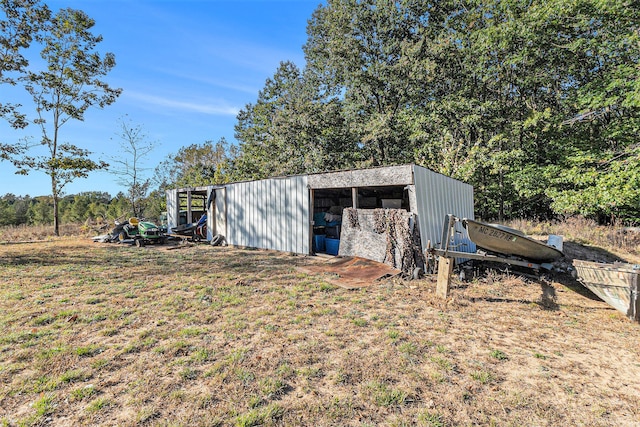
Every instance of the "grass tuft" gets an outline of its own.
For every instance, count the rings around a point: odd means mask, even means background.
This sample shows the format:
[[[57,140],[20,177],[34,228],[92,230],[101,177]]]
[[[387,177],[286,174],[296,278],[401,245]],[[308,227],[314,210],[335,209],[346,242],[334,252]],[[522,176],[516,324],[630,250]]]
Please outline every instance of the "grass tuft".
[[[507,360],[508,358],[506,354],[500,350],[499,350],[496,349],[491,351],[490,356],[498,360]]]
[[[235,427],[251,427],[263,425],[269,423],[274,423],[284,415],[284,409],[278,405],[273,404],[263,408],[255,408],[237,416],[234,423]]]
[[[88,404],[86,408],[86,411],[90,413],[95,413],[99,412],[108,407],[112,404],[111,400],[105,397],[100,397],[95,399]]]

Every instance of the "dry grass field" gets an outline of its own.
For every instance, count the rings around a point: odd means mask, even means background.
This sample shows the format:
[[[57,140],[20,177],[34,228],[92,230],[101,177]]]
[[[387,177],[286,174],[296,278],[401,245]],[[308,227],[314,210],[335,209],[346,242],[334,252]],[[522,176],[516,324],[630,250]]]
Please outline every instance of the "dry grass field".
[[[417,281],[387,280],[362,289],[348,290],[328,284],[324,275],[304,274],[298,268],[325,260],[273,252],[201,245],[168,250],[169,246],[143,247],[94,243],[87,238],[69,237],[32,243],[0,245],[0,426],[144,425],[169,426],[551,426],[640,426],[640,327],[586,291],[567,274],[530,277],[490,269],[465,282],[454,281],[451,298],[444,302],[435,297],[435,280],[430,277]],[[621,256],[634,263],[638,260],[632,241],[628,252],[615,254],[587,247],[575,235],[567,245],[568,255]]]

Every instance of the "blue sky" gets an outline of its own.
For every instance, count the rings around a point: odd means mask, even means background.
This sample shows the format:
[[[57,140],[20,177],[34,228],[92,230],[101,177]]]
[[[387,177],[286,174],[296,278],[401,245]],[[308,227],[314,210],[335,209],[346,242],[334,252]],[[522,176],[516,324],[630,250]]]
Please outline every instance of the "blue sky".
[[[68,7],[82,10],[95,20],[94,34],[102,34],[104,39],[97,49],[100,53],[109,52],[115,53],[117,65],[105,79],[113,87],[123,88],[123,93],[115,103],[103,109],[90,109],[82,122],[69,122],[61,128],[61,139],[92,151],[94,159],[109,160],[118,150],[121,140],[118,135],[118,126],[123,117],[142,128],[155,148],[144,164],[152,175],[153,168],[169,154],[177,152],[181,147],[210,140],[216,142],[222,137],[233,143],[237,112],[249,103],[254,103],[266,79],[273,75],[281,61],[294,61],[300,68],[304,67],[303,45],[306,41],[306,24],[322,0],[74,0],[58,1],[44,1],[53,10]],[[48,175],[35,171],[28,176],[15,176],[13,165],[0,161],[0,195],[7,193],[34,196],[51,194]],[[124,189],[113,174],[95,171],[88,179],[78,179],[64,188],[67,195],[85,191],[107,191],[113,196]],[[40,135],[36,126],[28,126],[24,131],[13,131],[4,125],[0,127],[0,141],[10,143],[31,135],[36,141]],[[1,87],[3,102],[9,97],[24,104],[23,113],[33,112],[28,96],[11,88]]]

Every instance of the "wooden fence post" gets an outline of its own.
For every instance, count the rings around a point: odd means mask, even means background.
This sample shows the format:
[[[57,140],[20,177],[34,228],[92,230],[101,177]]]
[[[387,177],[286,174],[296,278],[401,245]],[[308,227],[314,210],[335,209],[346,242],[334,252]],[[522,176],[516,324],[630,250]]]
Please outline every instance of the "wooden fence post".
[[[454,259],[441,256],[439,257],[438,272],[436,294],[439,297],[445,299],[448,297],[450,285],[451,277],[453,271]]]

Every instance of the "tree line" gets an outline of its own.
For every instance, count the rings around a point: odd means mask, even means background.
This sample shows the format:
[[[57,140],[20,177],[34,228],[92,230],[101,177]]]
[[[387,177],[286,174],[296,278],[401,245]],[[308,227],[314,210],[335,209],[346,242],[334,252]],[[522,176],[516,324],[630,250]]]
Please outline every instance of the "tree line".
[[[120,194],[113,198],[108,193],[100,192],[88,192],[75,195],[64,196],[60,200],[60,215],[63,223],[82,223],[88,220],[100,220],[108,218],[122,218],[131,210],[127,198]],[[53,201],[51,196],[17,196],[9,193],[0,198],[0,226],[37,225],[48,225],[52,223],[53,215]]]
[[[268,78],[253,103],[247,104],[236,117],[235,143],[209,141],[180,148],[157,166],[154,180],[141,179],[134,168],[125,170],[129,186],[129,198],[157,211],[164,189],[348,168],[415,163],[474,185],[477,216],[486,219],[536,218],[545,219],[577,214],[604,222],[640,222],[640,81],[640,10],[633,0],[436,0],[328,0],[314,11],[308,22],[304,69],[289,61],[282,61],[272,77]],[[134,154],[148,146],[138,136],[139,128],[123,126],[123,137]],[[1,104],[3,117],[20,126],[20,114],[9,104]],[[112,55],[106,54],[96,71],[99,78],[116,63]],[[83,14],[75,21],[77,31],[93,23]],[[38,5],[37,0],[0,0],[4,6],[11,3]],[[11,71],[4,63],[2,77],[18,73],[20,60]],[[119,91],[109,89],[102,103],[113,102]],[[4,146],[3,156],[8,158],[17,147]],[[47,165],[74,166],[59,159]],[[89,47],[94,48],[100,38],[89,38]],[[4,50],[12,38],[2,38]],[[81,158],[88,153],[75,152]]]
[[[330,0],[316,9],[308,24],[304,69],[284,61],[260,92],[257,100],[240,111],[236,131],[240,153],[233,161],[235,177],[258,178],[272,175],[413,162],[472,184],[475,190],[476,214],[485,219],[544,218],[580,214],[603,222],[617,220],[637,222],[640,218],[640,145],[637,138],[640,124],[640,8],[631,0],[441,0],[430,2],[418,0]]]

